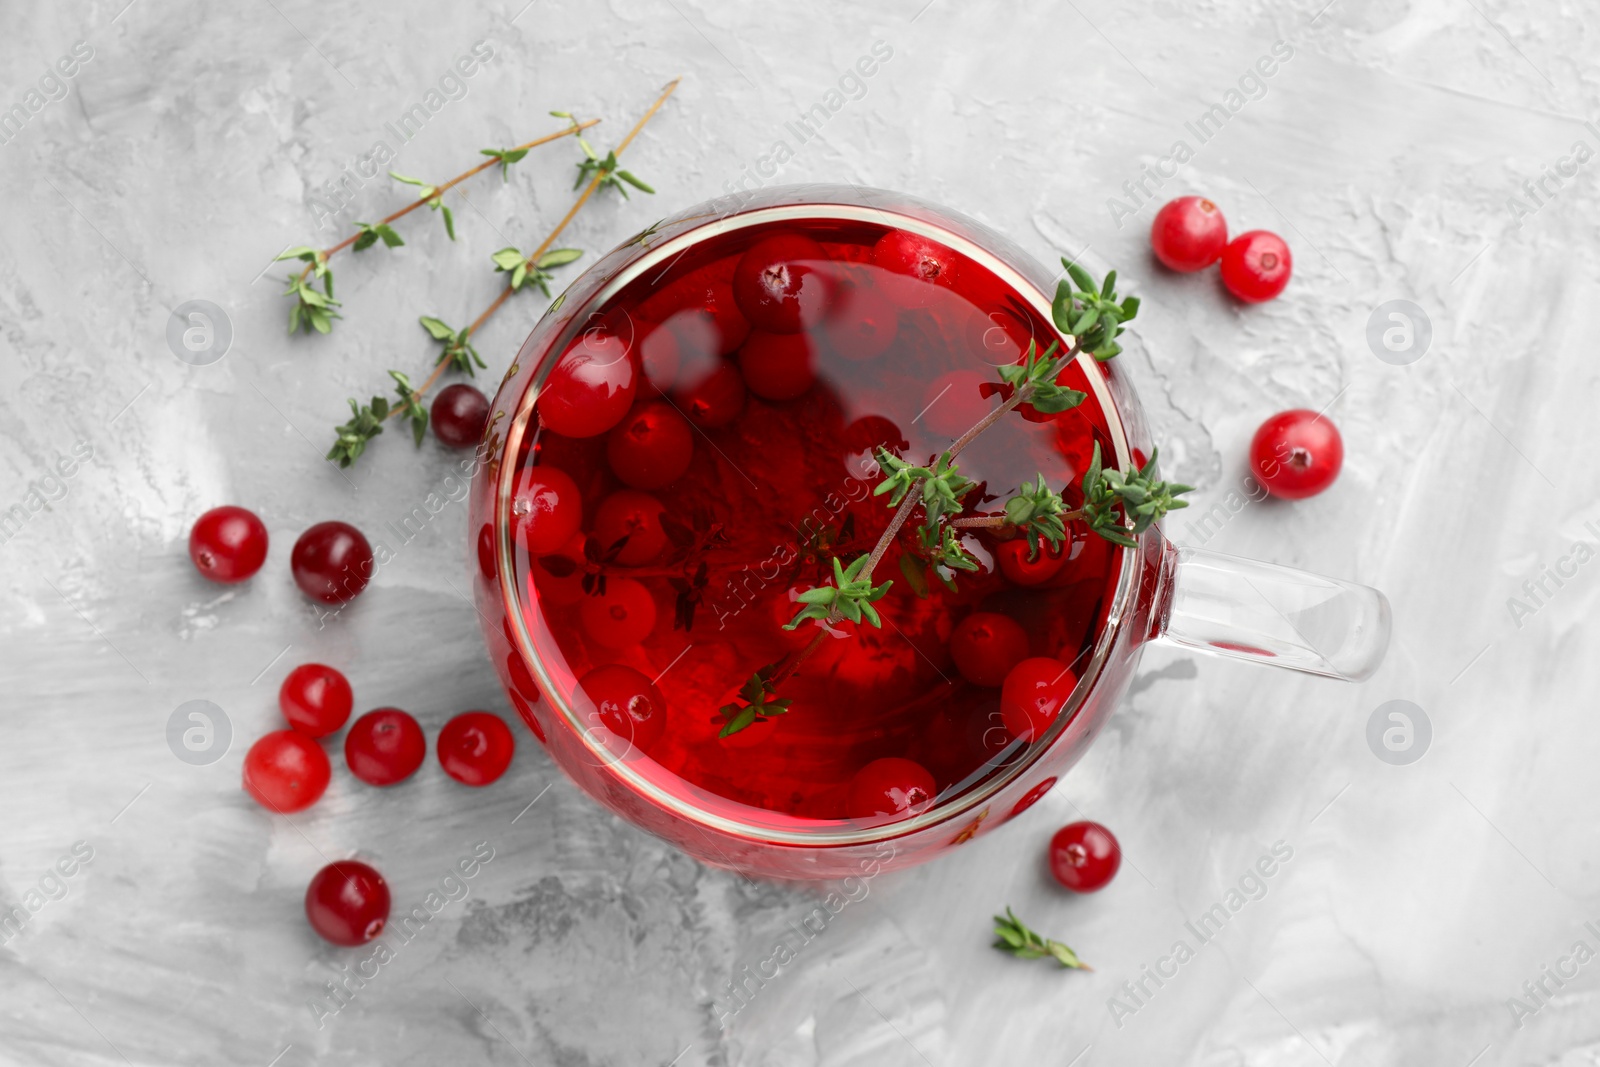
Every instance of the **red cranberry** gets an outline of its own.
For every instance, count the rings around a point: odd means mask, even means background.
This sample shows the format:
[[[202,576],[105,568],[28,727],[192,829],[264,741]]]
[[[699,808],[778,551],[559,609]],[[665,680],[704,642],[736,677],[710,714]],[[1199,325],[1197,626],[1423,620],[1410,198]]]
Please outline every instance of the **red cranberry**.
[[[908,759],[892,757],[872,760],[855,773],[849,786],[849,809],[852,817],[867,818],[878,816],[907,816],[919,814],[933,802],[936,790],[934,778],[921,764]]]
[[[1054,658],[1034,657],[1021,660],[1005,675],[1001,695],[1001,721],[1012,736],[1029,743],[1042,738],[1069,700],[1078,679],[1067,665]]]
[[[579,608],[580,621],[590,640],[604,648],[618,649],[637,644],[645,639],[654,628],[657,612],[653,597],[645,586],[632,578],[607,578],[605,595],[585,597]]]
[[[332,667],[315,663],[308,663],[295,667],[284,680],[279,691],[280,708],[292,728],[313,738],[320,738],[337,730],[345,724],[353,708],[353,693],[350,684],[343,674]]]
[[[375,786],[387,786],[400,782],[415,772],[424,761],[427,749],[424,733],[414,717],[397,708],[380,708],[362,715],[351,726],[344,743],[346,761],[353,774],[362,781]]]
[[[481,439],[489,417],[490,405],[486,396],[470,384],[457,383],[444,388],[436,397],[431,408],[431,423],[436,437],[445,445],[454,448],[473,447]]]
[[[835,305],[823,323],[823,331],[832,349],[845,359],[855,362],[864,362],[880,356],[892,346],[898,331],[898,310],[895,304],[871,284],[849,284],[841,286]]]
[[[1226,246],[1221,257],[1221,275],[1225,286],[1236,298],[1249,303],[1263,302],[1277,297],[1288,284],[1292,271],[1292,258],[1289,248],[1281,238],[1267,231],[1256,230],[1242,234]]]
[[[540,420],[545,427],[564,436],[575,438],[593,437],[608,430],[625,416],[636,392],[638,375],[626,340],[606,326],[595,325],[580,334],[560,358],[540,392],[537,403]]]
[[[337,520],[315,524],[300,535],[291,553],[291,569],[295,582],[306,595],[325,603],[343,603],[352,599],[365,589],[375,570],[373,550],[364,535],[352,525]]]
[[[680,346],[713,355],[729,355],[742,344],[750,330],[750,324],[738,307],[731,284],[726,281],[714,281],[702,284],[685,285],[681,295],[675,294],[676,311],[664,320],[677,336]]]
[[[1212,201],[1198,196],[1187,196],[1172,200],[1161,208],[1153,221],[1151,233],[1152,250],[1158,259],[1170,269],[1181,272],[1194,272],[1209,266],[1217,261],[1227,243],[1227,226],[1222,213]]]
[[[949,288],[955,285],[957,269],[957,253],[942,244],[906,230],[890,230],[875,243],[872,254],[874,264],[887,274],[879,279],[888,291],[907,306],[919,306],[927,300],[926,286],[933,285]]]
[[[532,466],[523,468],[516,477],[511,506],[514,535],[532,556],[556,552],[578,531],[582,520],[582,499],[575,482],[564,471],[552,466]]]
[[[1250,448],[1251,467],[1269,494],[1285,499],[1301,499],[1315,495],[1330,487],[1342,468],[1344,453],[1341,434],[1328,418],[1306,409],[1295,409],[1276,414],[1264,422],[1255,433]]]
[[[613,664],[595,668],[582,678],[578,686],[594,705],[594,715],[598,721],[589,723],[591,728],[602,727],[620,740],[645,753],[649,752],[665,733],[668,708],[661,692],[643,673],[623,665]]]
[[[1052,838],[1049,850],[1049,867],[1056,880],[1066,888],[1078,892],[1092,892],[1100,889],[1110,882],[1120,868],[1121,856],[1120,845],[1110,831],[1100,824],[1088,821],[1078,821],[1061,828]]]
[[[582,586],[584,574],[586,534],[576,533],[558,549],[536,559],[533,565],[532,580],[537,594],[534,599],[543,606],[570,606],[578,603],[585,595]],[[526,669],[514,655],[514,665],[525,673]],[[565,566],[560,560],[567,560],[572,566]]]
[[[744,380],[734,363],[720,360],[703,375],[696,376],[686,383],[680,381],[680,390],[676,396],[677,406],[693,424],[704,429],[721,427],[733,421],[743,409],[746,391]]]
[[[627,566],[639,566],[656,558],[666,546],[667,538],[660,522],[664,508],[660,501],[648,494],[632,490],[618,490],[609,495],[597,509],[594,522],[594,534],[604,552],[609,553],[618,542],[627,539],[614,561]]]
[[[612,469],[623,482],[638,489],[660,489],[674,482],[686,472],[693,457],[694,445],[694,430],[675,407],[665,402],[652,402],[637,407],[609,433],[607,440],[607,458]]]
[[[264,735],[251,746],[243,762],[243,786],[253,799],[267,809],[285,814],[301,811],[315,803],[323,794],[331,778],[330,763],[323,749],[312,738],[294,730],[278,730]]]
[[[809,390],[815,379],[812,340],[805,334],[754,331],[739,352],[738,363],[749,391],[766,399],[780,401],[796,399]]]
[[[468,711],[453,717],[442,729],[437,740],[436,751],[442,767],[449,776],[469,786],[489,785],[503,775],[512,760],[515,744],[511,731],[498,716],[482,711]]]
[[[642,373],[647,392],[657,394],[669,392],[677,380],[682,360],[678,338],[671,328],[653,327],[644,332],[638,344]]]
[[[733,276],[732,289],[739,308],[754,328],[777,333],[793,333],[815,326],[827,311],[833,285],[828,269],[828,255],[817,241],[797,233],[778,233],[758,241],[740,257]]]
[[[1022,627],[1010,617],[996,613],[979,611],[972,613],[955,626],[949,640],[949,651],[960,673],[973,684],[989,687],[1001,686],[1012,668],[1028,656],[1028,637]]]
[[[379,936],[383,931],[390,913],[391,899],[389,888],[380,873],[367,864],[355,861],[338,861],[325,866],[313,876],[305,895],[305,910],[311,926],[322,937],[333,944],[349,947],[362,945]]]
[[[1034,587],[1046,583],[1058,573],[1068,561],[1067,541],[1053,546],[1042,539],[1035,548],[1025,536],[999,543],[994,552],[1001,572],[1012,584],[1022,587]]]
[[[268,533],[260,519],[249,510],[235,506],[221,506],[210,510],[201,515],[192,528],[189,543],[189,554],[196,568],[202,576],[219,583],[234,583],[244,581],[256,573],[264,563],[268,550]]]

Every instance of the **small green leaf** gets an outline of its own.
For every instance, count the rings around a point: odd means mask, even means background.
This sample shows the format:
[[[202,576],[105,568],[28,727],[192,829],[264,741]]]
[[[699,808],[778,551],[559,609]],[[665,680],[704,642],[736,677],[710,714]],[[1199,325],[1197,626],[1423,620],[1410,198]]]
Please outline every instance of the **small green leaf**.
[[[548,269],[564,265],[575,261],[583,255],[583,250],[566,248],[552,250],[541,256],[536,265],[539,269]]]
[[[923,564],[909,553],[903,553],[900,558],[900,569],[909,586],[918,597],[925,599],[930,595],[930,591]]]
[[[439,319],[428,316],[423,316],[418,319],[420,323],[435,340],[448,340],[454,337],[455,331]]]
[[[441,209],[444,223],[449,239],[453,241],[456,239],[453,224],[453,219],[450,207],[441,205]]]

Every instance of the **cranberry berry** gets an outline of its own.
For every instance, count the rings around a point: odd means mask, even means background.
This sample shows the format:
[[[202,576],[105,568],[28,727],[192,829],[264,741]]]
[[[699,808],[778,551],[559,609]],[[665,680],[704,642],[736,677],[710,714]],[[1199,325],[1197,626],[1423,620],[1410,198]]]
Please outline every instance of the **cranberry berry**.
[[[1120,868],[1121,854],[1119,843],[1109,830],[1096,822],[1080,821],[1061,828],[1052,838],[1049,850],[1050,871],[1061,885],[1076,892],[1094,892],[1108,884]]]
[[[297,540],[291,554],[291,569],[295,582],[306,595],[325,603],[335,604],[349,601],[365,589],[374,571],[374,556],[370,545],[362,533],[351,524],[329,520],[310,527]]]
[[[754,328],[774,333],[795,333],[818,324],[826,312],[832,295],[833,281],[828,271],[828,255],[814,239],[795,233],[778,233],[758,241],[740,257],[733,276],[732,289],[739,308]]]
[[[554,367],[539,394],[537,405],[540,420],[545,427],[566,437],[587,438],[603,433],[619,422],[627,413],[636,391],[639,376],[626,339],[607,326],[597,325],[587,329],[576,338]]]
[[[1005,681],[1011,669],[1028,656],[1028,638],[1022,627],[1010,617],[996,613],[979,611],[969,615],[956,625],[949,640],[949,651],[960,673],[973,684],[989,687],[998,687]]]
[[[739,307],[729,281],[717,280],[695,285],[684,284],[681,295],[673,293],[673,311],[664,321],[676,336],[681,349],[717,356],[732,354],[743,342],[750,330],[750,324]]]
[[[1263,302],[1277,297],[1288,284],[1292,271],[1292,258],[1289,248],[1281,238],[1267,231],[1257,230],[1240,235],[1226,246],[1221,258],[1221,274],[1225,287],[1238,299],[1250,303]]]
[[[920,306],[930,298],[927,286],[951,288],[956,284],[957,253],[942,244],[909,231],[895,229],[886,233],[875,243],[872,253],[872,262],[886,274],[881,279],[887,289],[907,306]]]
[[[660,689],[647,676],[632,668],[617,663],[596,668],[584,676],[579,683],[580,690],[593,703],[593,710],[587,721],[591,729],[601,727],[632,748],[647,754],[666,732],[667,706]]]
[[[637,644],[645,639],[654,628],[657,612],[654,600],[648,589],[636,579],[611,577],[607,581],[604,595],[585,597],[579,607],[579,619],[590,640],[604,648],[619,649]]]
[[[856,818],[871,818],[881,816],[907,816],[919,814],[934,801],[935,782],[932,776],[920,763],[904,758],[882,758],[871,761],[855,773],[849,787],[849,815]]]
[[[1000,703],[1002,723],[1012,736],[1028,743],[1038,740],[1045,734],[1068,702],[1078,680],[1068,665],[1054,658],[1032,657],[1020,661],[1007,674],[1002,686]]]
[[[1043,585],[1059,573],[1068,560],[1067,542],[1054,545],[1042,540],[1035,546],[1024,536],[998,544],[995,554],[1001,573],[1014,585],[1026,588]]]
[[[511,731],[499,717],[484,711],[468,711],[455,716],[442,729],[437,739],[436,752],[441,765],[450,777],[469,786],[489,785],[503,775],[512,759],[516,745]]]
[[[340,861],[325,866],[313,876],[305,895],[305,910],[311,926],[324,939],[336,945],[351,947],[367,943],[382,934],[390,913],[391,897],[389,889],[381,874],[369,865],[355,861]]]
[[[414,717],[398,708],[379,708],[358,718],[347,733],[344,745],[346,760],[351,771],[360,780],[374,786],[389,786],[406,779],[420,767],[426,756],[427,746],[424,733]]]
[[[682,362],[679,340],[671,328],[658,326],[649,328],[642,336],[637,347],[643,379],[642,385],[646,394],[659,394],[669,392],[676,382]]]
[[[664,507],[658,499],[648,494],[632,490],[618,490],[607,497],[597,509],[594,524],[594,535],[599,542],[604,556],[616,551],[615,562],[628,566],[638,566],[653,561],[666,546],[667,538],[661,524]]]
[[[203,577],[215,582],[229,584],[243,581],[254,575],[264,563],[268,549],[268,533],[260,519],[249,510],[235,506],[222,506],[207,511],[197,519],[191,531],[189,543],[189,554],[196,568]]]
[[[446,446],[454,448],[473,447],[481,439],[489,418],[490,404],[486,396],[470,384],[456,383],[445,388],[436,397],[431,408],[431,423],[436,437]]]
[[[680,388],[676,396],[676,404],[691,423],[703,429],[719,428],[731,422],[742,412],[746,397],[745,382],[737,367],[731,362],[719,359],[702,373],[682,375],[688,382],[680,381]]]
[[[637,489],[659,489],[671,484],[687,471],[694,452],[694,431],[677,409],[667,402],[653,402],[636,407],[608,434],[606,452],[611,468],[623,482]]]
[[[545,465],[527,467],[518,473],[512,496],[511,509],[514,535],[530,554],[537,556],[558,551],[578,530],[582,521],[582,496],[572,478],[559,468]]]
[[[823,331],[833,351],[845,359],[854,362],[864,362],[880,356],[892,346],[898,331],[898,308],[872,284],[856,283],[841,286],[835,306],[823,323]]]
[[[285,814],[301,811],[315,803],[322,795],[330,781],[331,769],[327,755],[315,740],[295,730],[279,730],[264,735],[254,743],[246,754],[243,765],[243,786],[253,799],[269,810]]]
[[[292,728],[312,738],[320,738],[340,729],[348,719],[353,706],[353,693],[350,684],[343,674],[332,667],[315,663],[306,663],[292,670],[281,685],[279,693],[280,708]]]
[[[808,391],[815,379],[812,339],[807,334],[754,331],[739,352],[738,363],[749,391],[768,400],[782,401],[796,399]]]
[[[1342,467],[1344,452],[1341,434],[1329,419],[1307,409],[1295,409],[1276,414],[1265,421],[1255,433],[1250,448],[1250,466],[1269,494],[1286,499],[1306,498],[1322,492],[1336,479]]]
[[[1151,247],[1158,260],[1173,271],[1194,272],[1206,268],[1218,260],[1227,244],[1227,227],[1223,215],[1214,203],[1202,197],[1188,196],[1172,200],[1161,208],[1153,222],[1151,232]]]

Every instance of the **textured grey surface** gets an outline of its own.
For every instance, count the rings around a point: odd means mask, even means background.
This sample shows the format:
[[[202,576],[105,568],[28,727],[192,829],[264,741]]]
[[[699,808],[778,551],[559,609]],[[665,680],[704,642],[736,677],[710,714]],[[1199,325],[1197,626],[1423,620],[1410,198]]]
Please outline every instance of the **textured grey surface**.
[[[117,0],[8,5],[0,89],[9,108],[83,40],[93,58],[0,149],[1,509],[23,504],[28,519],[1,544],[0,899],[30,916],[0,950],[0,1062],[23,1064],[1119,1064],[1589,1064],[1600,1052],[1600,793],[1595,783],[1596,599],[1600,526],[1596,464],[1597,232],[1600,6],[1568,0],[1530,7],[1494,0],[1073,4],[712,5],[683,2],[333,5]],[[660,195],[586,208],[567,241],[596,253],[661,215],[718,193],[785,141],[793,152],[775,180],[846,180],[915,192],[973,214],[1046,258],[1085,247],[1147,301],[1131,366],[1171,466],[1209,508],[1241,483],[1249,433],[1272,410],[1325,406],[1346,434],[1348,465],[1333,491],[1293,507],[1251,503],[1207,537],[1178,516],[1174,538],[1380,585],[1397,612],[1393,653],[1377,678],[1355,687],[1159,651],[1085,763],[1025,817],[926,868],[881,878],[734,1015],[727,984],[813,907],[812,893],[707,870],[613,819],[570,787],[527,736],[505,781],[470,794],[429,766],[411,783],[379,794],[338,773],[326,799],[294,819],[267,817],[237,787],[243,749],[276,720],[273,691],[292,663],[315,657],[348,670],[362,706],[402,703],[433,732],[457,709],[504,706],[465,600],[464,507],[448,506],[341,618],[323,627],[286,577],[297,531],[334,516],[377,531],[439,486],[453,457],[388,434],[347,478],[320,459],[347,397],[384,389],[385,369],[427,369],[419,312],[462,322],[496,291],[487,253],[534,242],[569,203],[573,146],[543,148],[502,185],[488,174],[453,194],[461,241],[420,213],[405,220],[406,248],[337,263],[346,319],[330,338],[286,338],[274,256],[290,242],[332,243],[310,201],[480,40],[494,55],[390,165],[437,180],[494,146],[551,129],[550,107],[603,116],[595,141],[610,144],[670,77],[686,75],[679,94],[629,153]],[[1298,275],[1283,300],[1250,310],[1228,303],[1213,277],[1173,277],[1152,267],[1145,245],[1151,205],[1117,227],[1107,201],[1184,139],[1193,154],[1156,197],[1200,190],[1220,202],[1235,229],[1273,228],[1294,246]],[[481,840],[496,858],[334,1017],[310,1007],[353,957],[317,942],[301,916],[302,887],[327,856],[369,857],[409,908]],[[222,501],[253,507],[275,539],[266,570],[247,586],[223,591],[195,577],[183,548],[192,517]],[[1052,828],[1082,813],[1116,829],[1128,862],[1106,892],[1068,900],[1040,870]],[[1098,970],[1064,974],[990,951],[986,917],[1005,904],[1076,947]],[[169,310],[189,298],[217,302],[233,322],[233,350],[212,367],[184,366],[163,340]],[[219,703],[236,733],[226,758],[198,769],[173,758],[163,732],[174,707],[193,698]],[[1395,298],[1415,300],[1433,321],[1432,348],[1408,367],[1380,362],[1365,342],[1371,309]],[[1409,767],[1381,763],[1364,739],[1371,712],[1390,698],[1415,701],[1434,725],[1431,750]],[[1294,854],[1205,946],[1186,930],[1281,839]],[[878,39],[894,56],[804,145],[785,124],[819,101]],[[1282,40],[1294,52],[1205,144],[1186,129]],[[539,309],[523,297],[480,335],[496,378]],[[1121,989],[1184,939],[1196,954],[1137,1001]],[[381,215],[407,194],[372,180],[340,221]],[[1566,557],[1569,575],[1534,602],[1521,589]],[[78,841],[94,858],[60,883],[47,873]],[[94,455],[64,481],[46,476],[81,441]],[[1539,205],[1522,186],[1549,173]]]

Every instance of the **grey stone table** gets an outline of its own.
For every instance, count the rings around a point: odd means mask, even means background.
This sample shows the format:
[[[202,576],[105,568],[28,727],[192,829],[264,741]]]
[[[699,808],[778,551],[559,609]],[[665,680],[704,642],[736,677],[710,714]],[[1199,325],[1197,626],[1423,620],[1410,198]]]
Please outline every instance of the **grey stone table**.
[[[1600,6],[1478,0],[999,3],[713,5],[684,0],[350,4],[76,0],[8,6],[1,87],[0,428],[0,646],[5,730],[0,745],[1,1061],[8,1064],[844,1064],[1567,1065],[1600,1063],[1600,790],[1595,787],[1600,505],[1596,183],[1600,176]],[[678,74],[683,87],[628,153],[659,194],[592,203],[567,236],[593,256],[658,217],[742,183],[841,180],[909,191],[973,214],[1047,260],[1066,251],[1121,270],[1148,310],[1124,363],[1140,386],[1173,476],[1199,485],[1198,507],[1169,524],[1174,539],[1374,583],[1393,599],[1396,639],[1382,672],[1360,686],[1157,652],[1085,763],[1025,817],[928,867],[883,877],[745,1002],[728,991],[812,905],[812,893],[709,870],[612,818],[574,789],[526,736],[507,780],[470,794],[434,769],[382,794],[339,777],[319,806],[292,819],[265,816],[237,786],[246,744],[276,721],[274,689],[292,664],[313,657],[348,669],[363,706],[404,703],[432,730],[465,706],[507,713],[465,599],[464,507],[446,505],[340,618],[323,623],[287,579],[287,551],[300,529],[331,516],[381,530],[441,486],[454,457],[390,433],[349,473],[321,459],[346,399],[386,389],[385,369],[427,370],[419,312],[459,323],[497,291],[487,254],[534,243],[569,204],[575,147],[561,144],[451,192],[458,242],[424,212],[404,220],[405,248],[339,264],[345,320],[329,338],[287,337],[277,254],[405,201],[372,161],[438,180],[495,146],[554,130],[553,107],[602,116],[605,146]],[[305,926],[300,895],[324,857],[362,854],[387,872],[400,911],[424,903],[456,862],[481,847],[494,857],[365,983]],[[1195,190],[1221,202],[1235,229],[1270,227],[1293,244],[1298,274],[1283,300],[1245,310],[1207,277],[1164,274],[1146,251],[1153,204]],[[1243,450],[1263,416],[1294,405],[1323,409],[1344,429],[1348,464],[1331,492],[1292,507],[1251,500]],[[222,501],[250,505],[269,523],[273,555],[254,582],[228,590],[199,580],[183,550],[192,517]],[[1068,900],[1040,870],[1047,835],[1079,815],[1109,823],[1127,850],[1124,872],[1101,894]],[[1008,903],[1092,961],[1089,975],[1011,960],[989,949],[988,915]],[[212,700],[232,724],[226,756],[202,767],[175,759],[165,731],[175,707]],[[232,325],[227,356],[204,367],[174,358],[168,316],[188,300],[212,301]],[[1420,708],[1408,765],[1375,756],[1368,721],[1391,699]],[[479,335],[494,380],[543,304],[523,296]],[[1393,300],[1412,302],[1410,347],[1377,344]],[[1186,924],[1232,899],[1225,928],[1202,940]],[[1251,873],[1275,844],[1289,856],[1264,880]]]

